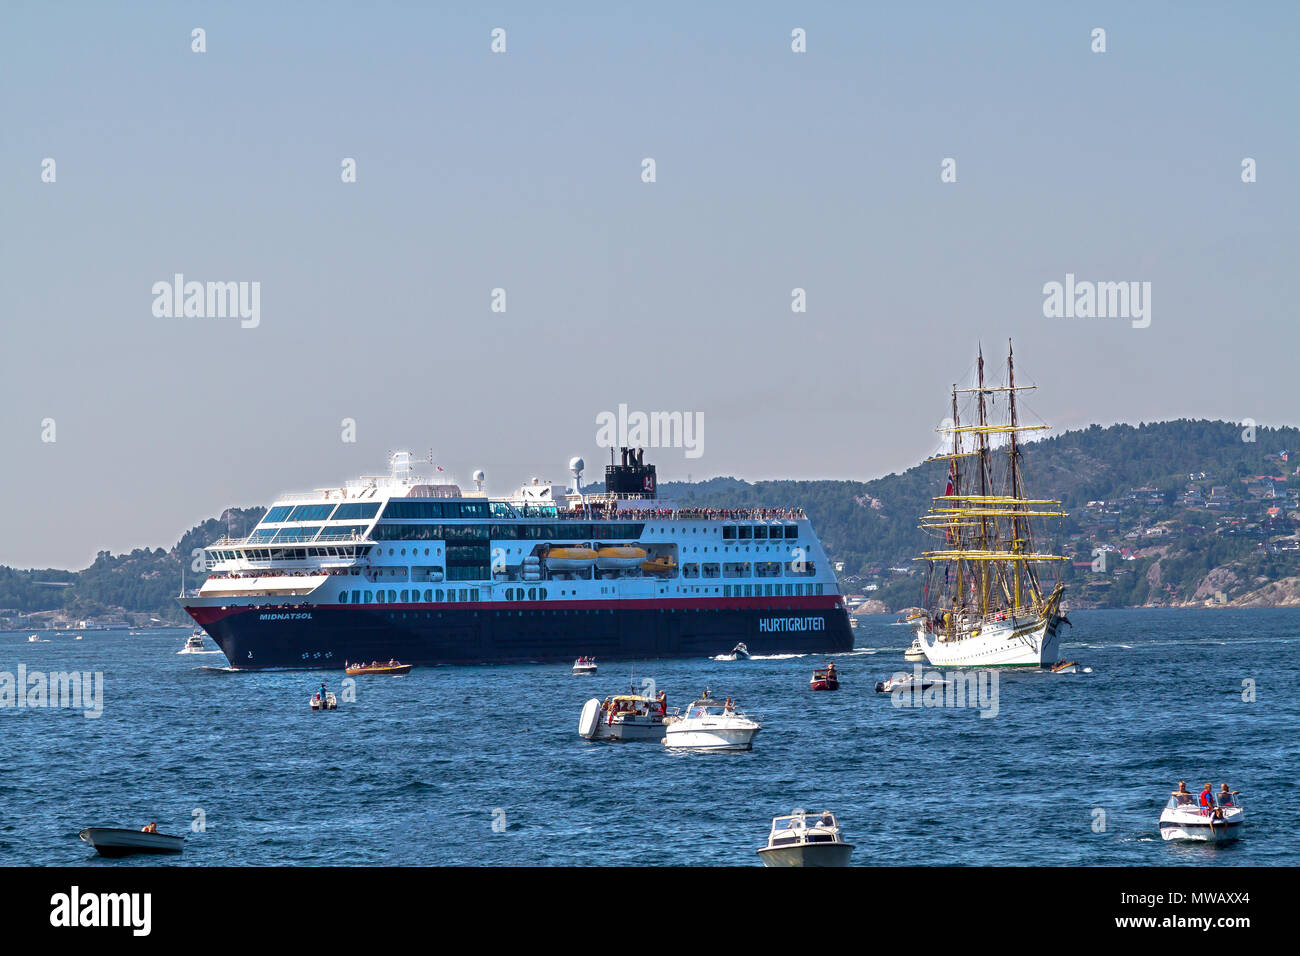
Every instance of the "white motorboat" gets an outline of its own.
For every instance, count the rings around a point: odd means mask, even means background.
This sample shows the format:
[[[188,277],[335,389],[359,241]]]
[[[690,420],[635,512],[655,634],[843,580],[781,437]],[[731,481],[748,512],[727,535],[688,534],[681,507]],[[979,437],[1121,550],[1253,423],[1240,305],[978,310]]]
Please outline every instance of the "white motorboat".
[[[703,751],[747,751],[752,749],[753,739],[762,728],[761,723],[738,711],[730,698],[720,701],[706,689],[702,696],[690,704],[683,715],[666,719],[665,745],[675,749]]]
[[[89,844],[102,856],[117,857],[133,854],[149,854],[178,853],[183,850],[184,837],[146,831],[121,828],[91,827],[82,829],[79,834],[80,839]]]
[[[1052,674],[1068,674],[1091,673],[1092,669],[1089,667],[1084,667],[1076,661],[1066,661],[1062,660],[1052,665],[1049,669]]]
[[[1182,840],[1208,842],[1221,842],[1235,840],[1244,834],[1244,811],[1238,791],[1222,792],[1213,795],[1210,808],[1200,807],[1197,795],[1187,792],[1173,791],[1159,819],[1160,831],[1163,841]]]
[[[313,711],[332,710],[337,710],[337,700],[336,695],[332,692],[326,692],[322,698],[322,693],[318,692],[309,699],[310,706]]]
[[[203,636],[203,632],[196,629],[188,638],[184,647],[176,653],[183,654],[201,653],[205,651]]]
[[[632,694],[609,697],[603,702],[595,698],[586,701],[580,716],[579,733],[585,740],[602,741],[660,741],[664,739],[669,714],[662,698],[655,699]]]
[[[924,690],[933,686],[938,682],[927,678],[920,678],[914,673],[896,673],[884,681],[877,682],[875,689],[877,693],[892,693],[897,690],[905,690],[909,689]]]
[[[792,814],[773,818],[767,845],[756,851],[766,867],[847,867],[854,846],[844,841],[841,830],[833,814],[828,811],[812,816],[802,810],[795,810]]]
[[[912,642],[904,652],[904,658],[908,661],[921,661],[926,660],[926,654],[920,636],[914,638]]]
[[[579,657],[574,663],[571,671],[575,674],[595,674],[597,671],[597,666],[595,658],[587,657]]]
[[[750,653],[745,642],[739,642],[732,650],[733,659],[750,659]]]
[[[29,635],[28,642],[31,643],[36,643],[40,641],[40,637],[35,634]]]

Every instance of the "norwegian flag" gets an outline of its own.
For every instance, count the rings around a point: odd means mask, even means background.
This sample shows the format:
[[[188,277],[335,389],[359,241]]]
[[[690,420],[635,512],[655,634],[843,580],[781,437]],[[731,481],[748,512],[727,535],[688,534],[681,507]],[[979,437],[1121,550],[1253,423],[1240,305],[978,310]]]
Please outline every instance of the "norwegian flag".
[[[437,471],[440,472],[444,471],[443,467],[441,466],[435,466]]]

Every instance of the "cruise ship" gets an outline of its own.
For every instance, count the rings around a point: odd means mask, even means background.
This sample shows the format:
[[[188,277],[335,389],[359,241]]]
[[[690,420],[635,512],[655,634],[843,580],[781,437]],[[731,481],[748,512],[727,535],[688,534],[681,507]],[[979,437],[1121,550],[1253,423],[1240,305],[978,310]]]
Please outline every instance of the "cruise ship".
[[[217,540],[205,549],[207,578],[198,590],[180,597],[181,605],[218,645],[233,668],[339,668],[347,661],[395,659],[421,665],[565,661],[587,654],[604,660],[711,656],[729,652],[742,640],[753,654],[844,652],[854,644],[850,623],[832,568],[804,512],[798,509],[685,509],[657,496],[657,474],[640,449],[622,448],[606,468],[604,493],[581,493],[582,458],[570,460],[571,488],[535,478],[508,497],[491,497],[483,490],[484,474],[474,472],[475,490],[463,489],[444,476],[420,476],[410,451],[391,454],[389,473],[276,500],[249,536]]]

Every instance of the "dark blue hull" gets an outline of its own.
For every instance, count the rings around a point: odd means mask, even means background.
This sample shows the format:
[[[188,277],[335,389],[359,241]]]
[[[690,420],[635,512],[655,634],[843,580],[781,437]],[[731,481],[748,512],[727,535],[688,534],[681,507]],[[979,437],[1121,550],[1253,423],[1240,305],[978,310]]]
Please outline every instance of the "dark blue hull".
[[[607,606],[462,606],[396,605],[215,608],[187,608],[236,668],[341,668],[345,661],[395,660],[420,665],[566,661],[585,655],[604,660],[713,656],[730,652],[738,642],[745,642],[751,654],[802,653],[841,653],[853,648],[852,630],[845,610],[821,599],[815,608],[802,599],[764,599],[761,606],[696,606],[698,602],[606,601]]]

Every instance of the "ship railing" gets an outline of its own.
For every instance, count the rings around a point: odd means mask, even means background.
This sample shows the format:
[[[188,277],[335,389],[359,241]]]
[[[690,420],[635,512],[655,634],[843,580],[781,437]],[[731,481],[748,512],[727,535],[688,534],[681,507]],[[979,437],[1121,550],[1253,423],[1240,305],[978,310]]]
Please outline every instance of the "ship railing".
[[[748,520],[771,521],[793,521],[806,519],[806,514],[802,508],[788,509],[699,509],[686,508],[659,509],[648,508],[644,509],[627,509],[609,512],[601,511],[575,511],[561,512],[559,517],[567,520],[590,521],[625,521],[630,519],[651,520],[708,520],[725,521]]]

